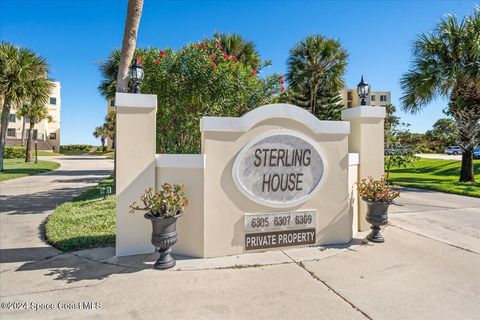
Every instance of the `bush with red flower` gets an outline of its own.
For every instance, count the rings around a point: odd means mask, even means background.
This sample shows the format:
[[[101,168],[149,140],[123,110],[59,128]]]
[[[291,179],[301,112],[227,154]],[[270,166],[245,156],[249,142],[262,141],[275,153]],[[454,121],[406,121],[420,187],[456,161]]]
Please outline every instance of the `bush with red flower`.
[[[221,44],[214,41],[205,41],[189,44],[179,50],[150,48],[137,50],[136,55],[143,63],[145,70],[145,77],[141,87],[143,93],[156,94],[158,99],[157,120],[157,153],[200,153],[200,135],[199,124],[201,116],[223,116],[238,117],[256,107],[273,102],[282,91],[281,75],[275,74],[264,79],[259,74],[260,67],[254,70],[249,66],[245,64],[235,55],[225,52]],[[105,79],[99,89],[105,88],[105,96],[114,96],[114,82],[117,74],[104,74]],[[111,58],[117,57],[115,51]],[[116,61],[106,61],[112,64]]]

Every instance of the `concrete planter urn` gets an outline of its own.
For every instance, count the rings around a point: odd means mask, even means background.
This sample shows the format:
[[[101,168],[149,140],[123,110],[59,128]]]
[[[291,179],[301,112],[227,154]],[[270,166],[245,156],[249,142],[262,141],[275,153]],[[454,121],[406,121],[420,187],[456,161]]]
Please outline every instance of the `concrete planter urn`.
[[[389,204],[374,201],[370,201],[364,198],[363,200],[367,203],[367,208],[366,219],[371,225],[371,231],[367,238],[370,241],[378,243],[381,243],[385,241],[381,233],[381,226],[388,224],[388,212]]]
[[[154,267],[159,270],[163,270],[171,268],[176,265],[175,259],[171,256],[172,248],[171,248],[177,241],[176,220],[183,215],[182,210],[172,217],[157,217],[149,213],[144,214],[145,218],[151,221],[152,225],[151,243],[153,244],[160,254],[159,258],[155,261]]]
[[[372,177],[368,177],[368,179],[364,178],[357,182],[358,191],[361,197],[367,204],[366,220],[372,225],[370,234],[367,236],[367,240],[378,243],[381,243],[385,241],[381,233],[381,226],[388,224],[388,209],[390,204],[392,204],[393,200],[399,196],[400,196],[400,191],[392,187],[383,177],[379,179],[373,179]]]
[[[145,189],[145,193],[140,197],[143,207],[135,202],[130,206],[130,212],[141,211],[145,212],[144,217],[152,222],[152,229],[151,242],[159,252],[160,256],[153,266],[159,270],[169,269],[175,266],[176,262],[171,255],[172,247],[177,241],[176,220],[183,215],[185,208],[189,203],[185,195],[183,184],[174,184],[164,183],[155,193],[152,186]]]

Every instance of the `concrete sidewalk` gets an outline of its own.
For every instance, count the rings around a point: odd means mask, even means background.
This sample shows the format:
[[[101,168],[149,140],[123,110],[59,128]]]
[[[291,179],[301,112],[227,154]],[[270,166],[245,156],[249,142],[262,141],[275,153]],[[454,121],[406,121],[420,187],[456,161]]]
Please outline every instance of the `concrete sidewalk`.
[[[2,213],[0,296],[2,304],[1,319],[192,319],[480,319],[480,256],[479,251],[480,199],[407,189],[398,201],[398,205],[391,208],[391,224],[385,231],[386,242],[382,244],[363,243],[361,233],[350,245],[342,246],[302,248],[210,259],[191,259],[180,256],[176,268],[165,272],[151,269],[157,254],[118,258],[113,256],[113,248],[107,248],[77,251],[72,254],[59,252],[45,244],[36,232],[41,222],[31,218],[37,215],[34,208],[21,207]],[[28,231],[17,237],[21,225]],[[51,308],[36,311],[34,307]]]

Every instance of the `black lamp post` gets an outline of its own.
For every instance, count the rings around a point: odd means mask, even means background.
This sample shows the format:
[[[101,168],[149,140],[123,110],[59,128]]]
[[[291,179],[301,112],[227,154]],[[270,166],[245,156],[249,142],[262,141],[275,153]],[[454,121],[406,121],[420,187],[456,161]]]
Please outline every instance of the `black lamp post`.
[[[144,69],[137,56],[134,63],[129,67],[129,76],[131,80],[134,84],[134,93],[141,93],[141,91],[139,85],[143,82],[144,76]]]
[[[358,95],[361,100],[361,105],[364,106],[367,104],[365,99],[370,93],[370,86],[368,83],[364,82],[363,75],[362,75],[360,83],[357,86],[357,91]]]

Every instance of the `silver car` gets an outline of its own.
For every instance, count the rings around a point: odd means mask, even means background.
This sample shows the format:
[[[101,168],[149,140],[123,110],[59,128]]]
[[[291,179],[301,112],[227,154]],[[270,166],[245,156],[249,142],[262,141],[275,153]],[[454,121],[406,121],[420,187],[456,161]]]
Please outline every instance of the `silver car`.
[[[445,153],[449,155],[457,155],[462,153],[462,151],[461,147],[457,146],[450,146],[445,149]]]

